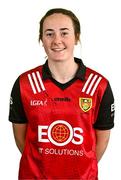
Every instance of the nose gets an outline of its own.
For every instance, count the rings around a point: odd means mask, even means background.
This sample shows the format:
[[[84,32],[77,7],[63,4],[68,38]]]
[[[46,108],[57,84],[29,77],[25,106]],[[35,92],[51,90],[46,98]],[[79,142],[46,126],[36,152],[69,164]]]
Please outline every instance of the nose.
[[[61,36],[59,34],[55,34],[53,41],[54,44],[60,44],[61,42]]]

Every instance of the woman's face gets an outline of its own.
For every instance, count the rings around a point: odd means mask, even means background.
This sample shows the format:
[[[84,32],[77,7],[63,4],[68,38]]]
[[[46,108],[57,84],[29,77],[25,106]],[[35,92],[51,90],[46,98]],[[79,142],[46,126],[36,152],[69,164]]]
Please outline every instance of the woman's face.
[[[43,27],[43,33],[42,40],[44,48],[49,60],[59,61],[63,61],[68,60],[73,58],[73,54],[74,46],[77,42],[76,37],[75,39],[75,34],[74,30],[73,23],[70,17],[67,16],[60,13],[56,13],[54,14],[49,16],[44,20]]]

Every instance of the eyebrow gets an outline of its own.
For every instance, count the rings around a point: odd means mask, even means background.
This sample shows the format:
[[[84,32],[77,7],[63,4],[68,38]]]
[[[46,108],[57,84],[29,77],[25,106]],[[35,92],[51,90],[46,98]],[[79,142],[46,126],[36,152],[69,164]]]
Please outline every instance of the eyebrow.
[[[43,32],[51,31],[51,32],[55,30],[53,29],[47,29]],[[60,28],[61,31],[65,30],[69,30],[69,28]]]

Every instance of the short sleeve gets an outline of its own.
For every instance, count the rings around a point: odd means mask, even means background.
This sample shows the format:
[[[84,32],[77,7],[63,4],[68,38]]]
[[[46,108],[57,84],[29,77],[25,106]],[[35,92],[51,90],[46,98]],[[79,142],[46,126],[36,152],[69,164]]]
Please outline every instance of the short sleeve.
[[[19,76],[17,80],[16,80],[12,89],[10,100],[9,115],[9,121],[11,121],[13,123],[27,123],[27,119],[24,111],[23,104],[22,104],[20,91]]]
[[[98,113],[97,119],[94,125],[94,128],[97,129],[102,130],[106,130],[110,129],[114,127],[114,114],[115,110],[114,103],[114,98],[112,90],[110,85],[108,82],[107,87],[102,98],[102,99]]]

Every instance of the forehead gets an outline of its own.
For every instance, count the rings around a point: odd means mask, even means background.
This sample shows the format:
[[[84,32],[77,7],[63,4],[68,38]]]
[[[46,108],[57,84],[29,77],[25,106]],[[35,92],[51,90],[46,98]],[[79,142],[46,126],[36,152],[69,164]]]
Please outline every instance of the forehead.
[[[70,17],[66,15],[59,13],[55,13],[45,18],[43,25],[43,29],[49,29],[52,28],[50,29],[63,28],[68,28],[72,29],[73,27],[73,23]]]

